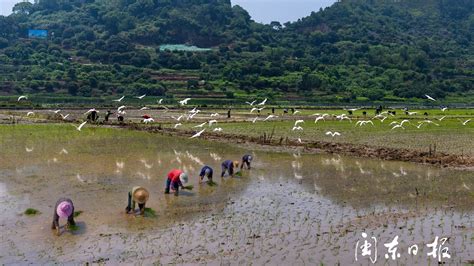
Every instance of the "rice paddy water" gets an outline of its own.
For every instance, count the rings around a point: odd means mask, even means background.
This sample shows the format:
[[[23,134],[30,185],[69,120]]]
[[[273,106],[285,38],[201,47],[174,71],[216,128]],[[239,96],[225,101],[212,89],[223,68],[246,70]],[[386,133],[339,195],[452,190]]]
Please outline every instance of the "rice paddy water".
[[[474,259],[474,180],[472,172],[440,169],[416,164],[342,157],[333,155],[306,155],[300,149],[290,153],[277,153],[240,149],[234,146],[197,140],[159,136],[143,132],[91,127],[78,132],[70,125],[0,126],[0,228],[0,260],[3,264],[95,263],[142,263],[281,264],[355,264],[356,243],[363,242],[362,232],[377,239],[378,263],[394,263],[384,245],[398,236],[399,264],[437,264],[439,259],[426,256],[432,250],[428,246],[437,236],[448,239],[443,246],[449,248],[450,258],[443,258],[448,264],[462,264]],[[54,204],[58,197],[71,197],[80,216],[76,217],[77,229],[56,237],[50,230]],[[128,192],[135,184],[147,188],[151,194],[146,206],[152,214],[144,218],[124,214]],[[175,167],[187,171],[194,189],[181,191],[179,197],[163,194],[166,173]],[[238,160],[246,152],[254,155],[253,169],[235,178],[220,178],[220,164],[225,159]],[[214,168],[214,181],[217,185],[199,184],[198,170],[205,164]],[[408,247],[416,243],[420,248],[416,256],[407,252]],[[369,258],[359,256],[357,263],[369,264]],[[28,208],[38,210],[37,215],[24,215]]]

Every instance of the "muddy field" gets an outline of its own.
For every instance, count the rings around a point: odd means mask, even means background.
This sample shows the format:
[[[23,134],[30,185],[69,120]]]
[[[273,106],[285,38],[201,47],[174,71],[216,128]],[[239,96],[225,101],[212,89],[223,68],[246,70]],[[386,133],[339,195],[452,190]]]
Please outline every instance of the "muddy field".
[[[224,143],[231,142],[241,145],[253,146],[258,145],[262,149],[284,150],[303,149],[308,153],[325,153],[368,158],[374,158],[392,161],[402,161],[433,165],[439,167],[444,167],[474,170],[474,144],[471,140],[474,135],[474,126],[472,122],[462,126],[461,121],[472,120],[474,114],[471,109],[456,109],[445,112],[433,109],[424,111],[430,112],[431,116],[406,116],[402,112],[394,116],[387,117],[386,122],[368,118],[362,115],[362,109],[355,112],[351,120],[342,122],[331,116],[325,121],[314,123],[312,114],[316,110],[301,110],[302,114],[292,115],[280,115],[267,121],[262,121],[270,112],[266,111],[257,117],[245,109],[233,110],[231,118],[227,118],[226,110],[210,109],[194,114],[192,119],[187,118],[192,112],[191,108],[166,109],[162,107],[148,110],[141,110],[131,107],[126,107],[125,122],[119,123],[113,114],[108,122],[104,122],[104,115],[108,109],[99,109],[99,121],[95,123],[88,122],[87,126],[116,127],[158,133],[165,135],[190,137],[202,128],[206,131],[200,138]],[[0,124],[71,123],[77,125],[86,118],[85,109],[73,109],[5,110],[0,110]],[[392,130],[390,125],[403,120],[408,122],[403,130]],[[357,126],[356,121],[368,120],[375,123],[366,127]],[[293,131],[295,120],[303,121],[301,131]],[[335,115],[346,112],[342,110],[320,110],[319,113],[327,112]],[[327,136],[324,132],[336,130],[342,134],[337,137]],[[206,123],[211,120],[216,121],[213,126],[197,128],[198,124]],[[143,123],[143,115],[154,117],[154,121],[148,124]],[[415,125],[427,121],[436,121],[419,127]],[[255,119],[260,119],[255,123],[251,123]]]
[[[474,179],[471,172],[436,168],[407,163],[352,158],[333,155],[310,155],[296,149],[292,154],[239,149],[231,145],[124,130],[91,127],[79,132],[70,125],[3,125],[0,129],[0,207],[1,215],[0,262],[4,264],[103,263],[113,265],[118,263],[233,264],[294,264],[299,265],[330,264],[370,264],[369,258],[359,256],[355,262],[356,243],[363,240],[362,231],[377,239],[377,264],[437,264],[439,259],[427,256],[431,249],[425,245],[432,243],[436,236],[449,238],[442,248],[448,247],[451,258],[442,259],[449,264],[463,264],[474,260]],[[221,160],[238,159],[247,152],[255,155],[254,170],[244,170],[241,178],[215,178],[217,186],[199,184],[197,174],[204,163],[212,166],[218,174]],[[70,197],[81,214],[75,219],[80,229],[75,232],[63,232],[59,238],[50,229],[54,203],[61,196]],[[135,217],[124,213],[128,191],[135,185],[141,185],[149,189],[151,196],[147,206],[156,210],[156,217]],[[183,193],[178,197],[163,194],[166,173],[173,168],[182,168],[189,172],[194,189]],[[397,237],[400,257],[395,260],[385,259],[387,248],[383,245]],[[420,247],[417,255],[409,255],[406,249],[415,243]],[[32,217],[22,214],[28,208],[38,209],[41,213]]]

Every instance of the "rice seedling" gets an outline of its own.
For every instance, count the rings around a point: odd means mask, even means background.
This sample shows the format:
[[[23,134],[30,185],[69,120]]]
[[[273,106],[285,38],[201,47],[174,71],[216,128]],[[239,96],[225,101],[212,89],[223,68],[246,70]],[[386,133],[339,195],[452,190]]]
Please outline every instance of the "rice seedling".
[[[157,216],[156,211],[151,208],[145,208],[145,217],[156,218]]]
[[[211,180],[210,180],[206,182],[208,183],[207,184],[212,187],[217,186],[219,185],[215,182]]]
[[[192,185],[189,185],[182,187],[186,190],[193,190],[194,186]]]
[[[78,217],[79,216],[84,212],[82,211],[75,211],[74,214],[74,218]]]
[[[41,214],[41,212],[37,210],[32,208],[29,208],[25,210],[24,213],[25,215],[32,216]]]
[[[79,230],[79,226],[75,225],[69,225],[68,228],[69,231],[74,232]]]

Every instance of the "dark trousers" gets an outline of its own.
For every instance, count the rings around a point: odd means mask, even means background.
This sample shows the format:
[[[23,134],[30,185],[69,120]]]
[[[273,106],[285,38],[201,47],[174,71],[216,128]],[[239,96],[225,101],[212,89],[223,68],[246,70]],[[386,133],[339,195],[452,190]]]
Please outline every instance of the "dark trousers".
[[[128,204],[126,208],[127,213],[128,212],[131,211],[134,207],[134,203],[132,199],[132,195],[130,191],[128,194]],[[138,205],[140,210],[144,209],[145,208],[145,204],[141,204],[139,203]]]
[[[242,161],[241,168],[240,168],[241,170],[244,166],[245,164],[249,170],[250,168],[251,170],[251,162],[249,161]]]
[[[165,193],[169,193],[171,186],[177,193],[179,190],[179,184],[175,183],[177,182],[172,182],[171,179],[167,178],[169,179],[166,180]]]
[[[73,207],[71,215],[68,218],[68,225],[75,225],[74,216],[74,206],[71,200],[66,198],[60,198],[57,202],[54,208],[54,212],[52,225],[52,229],[60,228],[59,227],[59,215],[58,215],[56,210],[60,203],[66,201],[70,203]]]

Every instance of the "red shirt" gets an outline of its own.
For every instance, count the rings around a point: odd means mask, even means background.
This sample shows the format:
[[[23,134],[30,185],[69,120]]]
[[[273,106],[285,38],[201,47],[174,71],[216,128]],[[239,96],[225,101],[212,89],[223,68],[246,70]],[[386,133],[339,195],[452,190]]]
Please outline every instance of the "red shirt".
[[[171,170],[168,174],[168,179],[172,181],[170,182],[179,182],[180,184],[180,178],[179,178],[181,174],[182,173],[183,173],[182,171],[177,169],[175,169]]]

